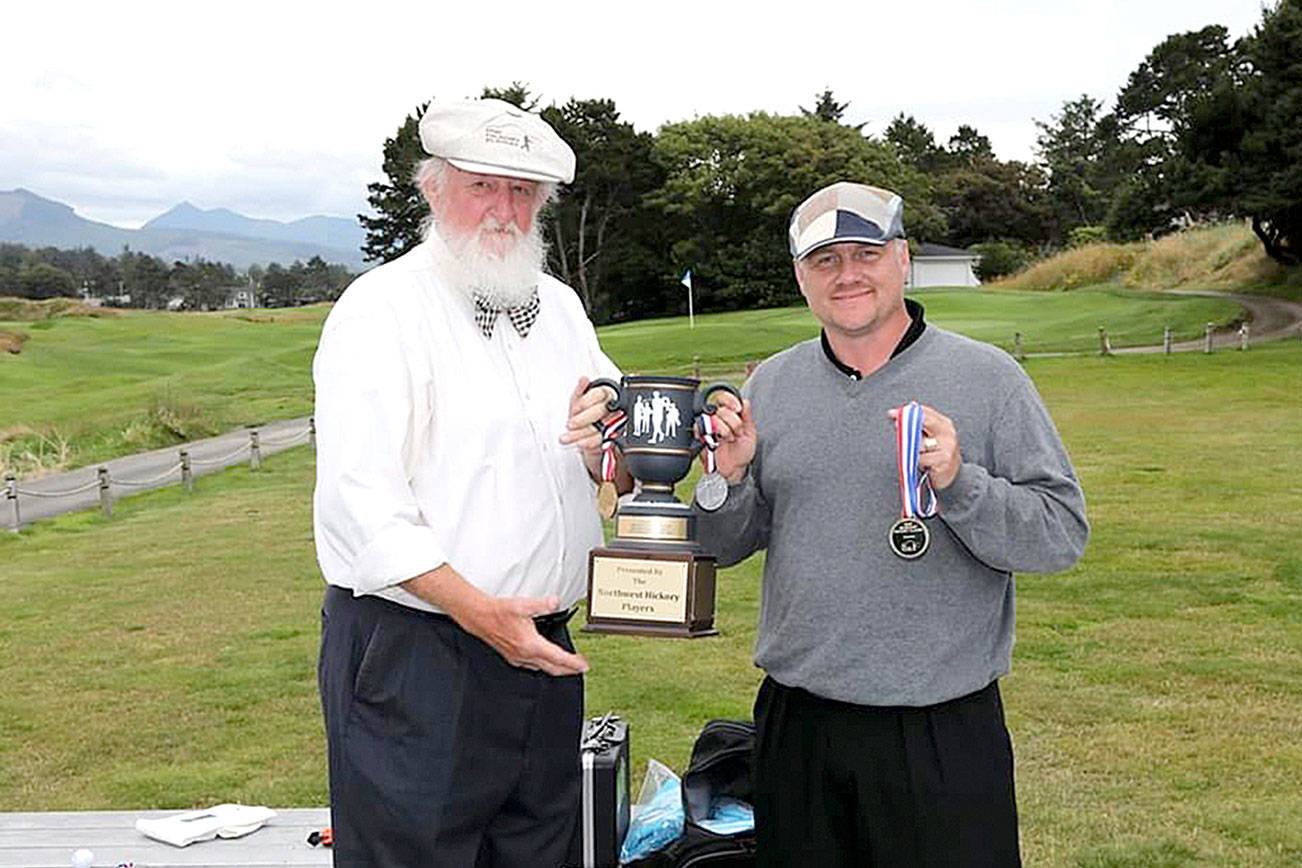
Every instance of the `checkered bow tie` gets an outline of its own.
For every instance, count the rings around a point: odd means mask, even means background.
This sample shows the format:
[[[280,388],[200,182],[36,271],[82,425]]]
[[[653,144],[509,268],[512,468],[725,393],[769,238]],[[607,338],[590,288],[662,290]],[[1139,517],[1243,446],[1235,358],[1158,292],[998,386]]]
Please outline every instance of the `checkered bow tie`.
[[[474,293],[475,321],[479,329],[486,339],[491,339],[494,327],[500,313],[505,312],[521,338],[525,338],[538,316],[540,308],[540,300],[536,287],[526,303],[513,307],[502,307],[485,295],[478,292]]]

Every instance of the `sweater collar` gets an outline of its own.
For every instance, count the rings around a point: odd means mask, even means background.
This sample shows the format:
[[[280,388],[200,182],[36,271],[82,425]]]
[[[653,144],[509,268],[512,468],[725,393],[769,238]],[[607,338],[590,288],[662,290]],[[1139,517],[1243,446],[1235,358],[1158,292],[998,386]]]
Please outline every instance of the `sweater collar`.
[[[926,328],[923,305],[907,297],[903,302],[910,317],[910,325],[892,352],[891,358],[896,357],[915,342],[922,334]],[[839,371],[851,379],[857,381],[862,379],[862,373],[853,367],[846,364],[836,356],[827,337],[825,330],[820,330],[820,341],[824,353],[829,362]]]

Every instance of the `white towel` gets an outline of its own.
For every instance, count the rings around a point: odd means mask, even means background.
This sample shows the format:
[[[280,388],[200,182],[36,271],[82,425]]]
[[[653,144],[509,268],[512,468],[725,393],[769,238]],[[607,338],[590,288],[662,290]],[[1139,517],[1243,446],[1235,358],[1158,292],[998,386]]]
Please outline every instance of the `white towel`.
[[[237,804],[221,804],[208,809],[192,811],[160,819],[139,819],[136,823],[136,830],[147,836],[180,847],[199,841],[212,839],[217,837],[232,838],[243,836],[256,830],[275,815],[275,811],[261,806],[248,806]]]

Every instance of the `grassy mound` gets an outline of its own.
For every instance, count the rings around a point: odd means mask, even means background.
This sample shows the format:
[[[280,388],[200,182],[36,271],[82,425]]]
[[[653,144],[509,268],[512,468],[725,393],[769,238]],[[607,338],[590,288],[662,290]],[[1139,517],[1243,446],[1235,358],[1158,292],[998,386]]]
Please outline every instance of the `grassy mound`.
[[[78,316],[99,317],[116,316],[119,312],[109,309],[89,306],[76,299],[58,298],[35,300],[0,295],[0,320],[31,322],[48,320],[61,316]]]
[[[1190,229],[1151,241],[1124,244],[1098,243],[1075,247],[1033,265],[992,285],[1001,288],[1028,290],[1067,290],[1090,285],[1113,284],[1145,289],[1192,288],[1254,292],[1295,298],[1302,297],[1302,268],[1287,268],[1269,259],[1249,227],[1240,223]]]

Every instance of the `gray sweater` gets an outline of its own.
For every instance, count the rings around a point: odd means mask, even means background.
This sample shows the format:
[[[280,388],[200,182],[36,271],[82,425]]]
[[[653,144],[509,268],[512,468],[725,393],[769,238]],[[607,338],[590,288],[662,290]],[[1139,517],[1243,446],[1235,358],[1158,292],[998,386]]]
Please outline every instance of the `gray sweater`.
[[[698,510],[700,542],[726,566],[767,548],[755,662],[779,682],[825,697],[859,704],[919,706],[945,701],[978,690],[1009,671],[1014,634],[1014,571],[1052,572],[1069,568],[1082,554],[1088,534],[1083,495],[1058,434],[1031,381],[1016,362],[998,349],[929,325],[921,337],[868,377],[856,381],[834,368],[817,339],[799,344],[761,363],[746,384],[758,428],[758,451],[743,482],[731,487],[724,507],[712,515]],[[902,514],[893,426],[886,412],[914,399],[947,415],[957,428],[963,465],[951,486],[938,494],[941,513],[926,521],[932,535],[929,551],[914,561],[903,560],[889,549],[889,529]]]

